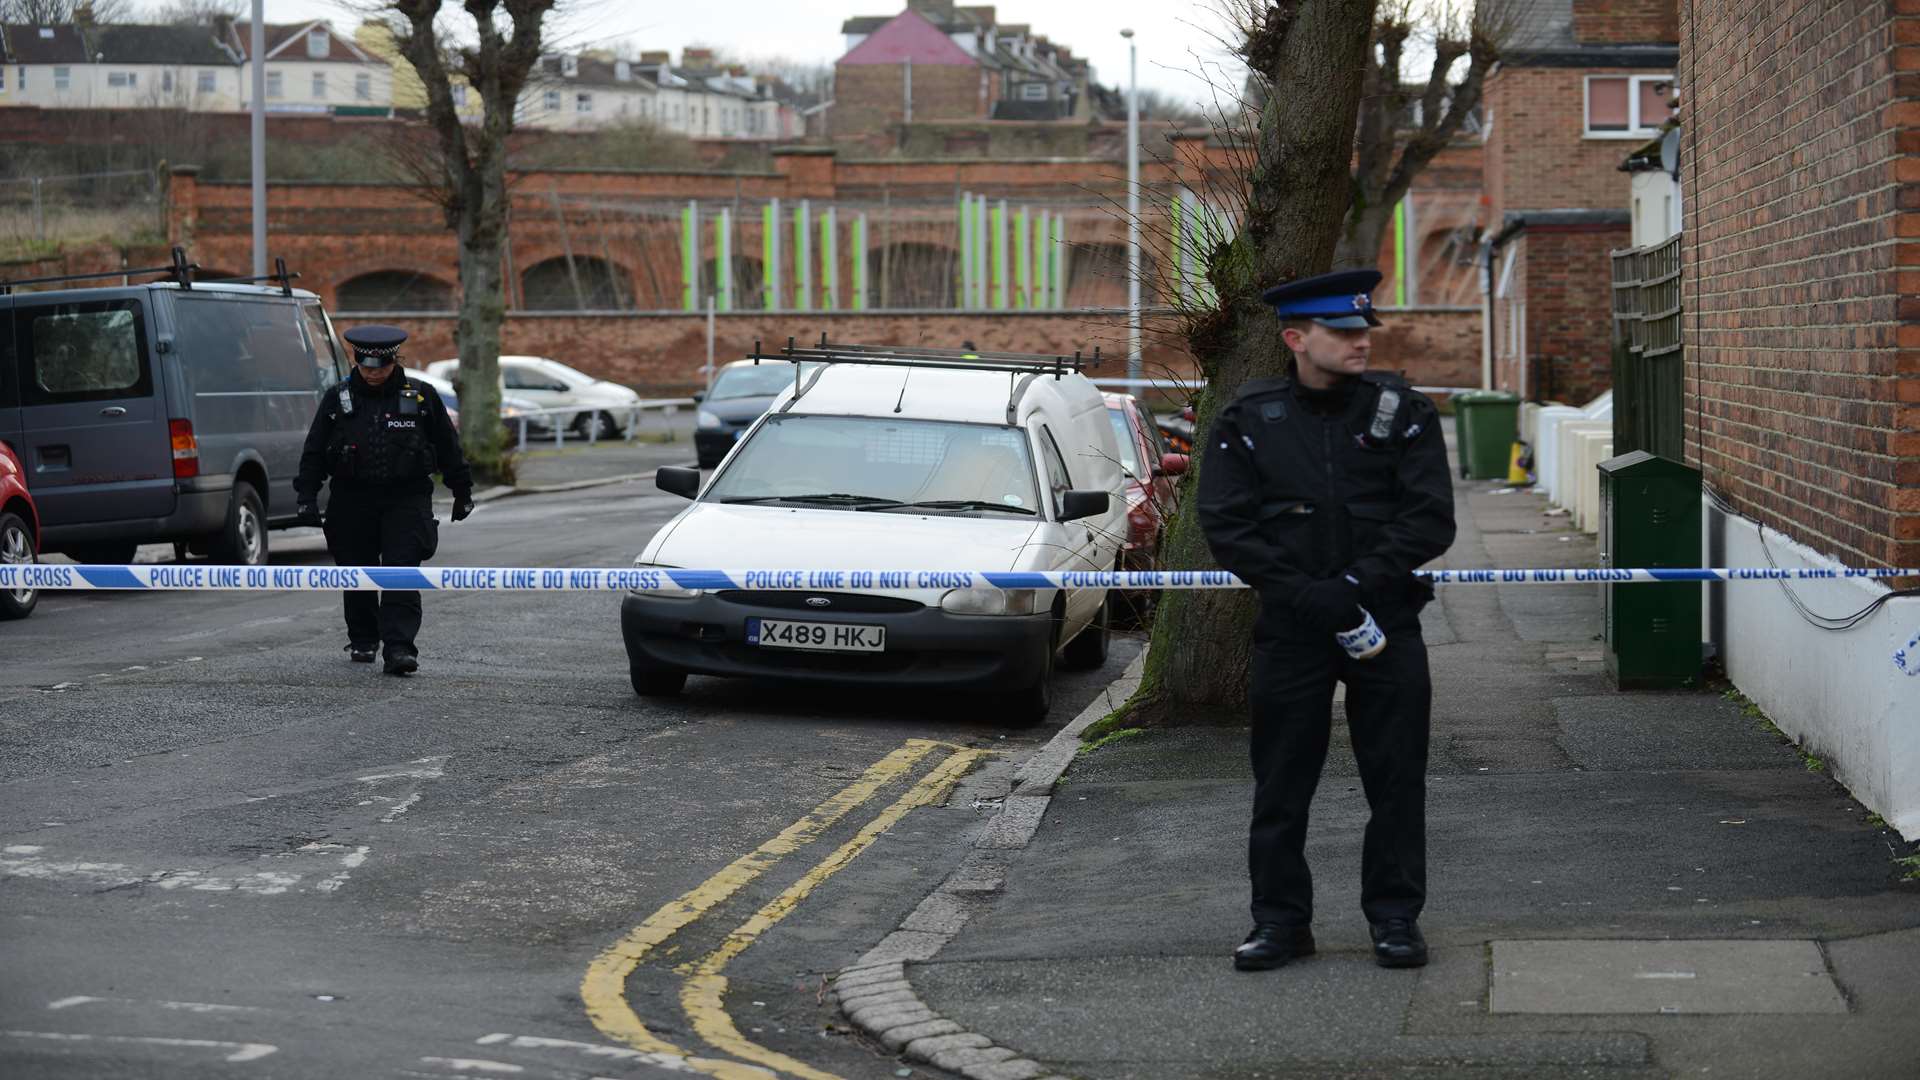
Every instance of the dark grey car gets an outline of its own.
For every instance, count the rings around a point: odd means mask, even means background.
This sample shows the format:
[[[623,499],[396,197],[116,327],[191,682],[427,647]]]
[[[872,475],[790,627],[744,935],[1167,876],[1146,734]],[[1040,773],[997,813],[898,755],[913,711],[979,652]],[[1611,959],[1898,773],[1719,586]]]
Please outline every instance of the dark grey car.
[[[163,283],[0,295],[0,438],[16,450],[43,521],[43,546],[86,562],[126,563],[138,544],[173,540],[224,563],[261,564],[268,560],[267,528],[295,523],[292,484],[306,431],[322,390],[347,374],[347,361],[316,295],[279,286]]]

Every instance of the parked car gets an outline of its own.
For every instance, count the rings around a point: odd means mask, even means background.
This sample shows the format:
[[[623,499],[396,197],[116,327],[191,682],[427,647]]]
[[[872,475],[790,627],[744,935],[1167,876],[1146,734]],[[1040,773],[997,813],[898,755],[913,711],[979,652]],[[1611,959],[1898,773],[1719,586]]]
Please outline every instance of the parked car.
[[[1128,570],[1160,569],[1159,553],[1165,525],[1177,505],[1176,477],[1186,472],[1190,459],[1188,455],[1167,450],[1155,423],[1134,395],[1108,392],[1103,396],[1119,448],[1121,469],[1126,479],[1127,538],[1123,562]]]
[[[0,295],[0,439],[16,448],[40,516],[41,542],[84,562],[127,563],[141,543],[173,540],[222,562],[258,565],[268,560],[268,528],[296,524],[293,483],[306,433],[323,390],[346,375],[349,366],[318,297],[302,290],[244,284],[185,285],[176,281]]]
[[[640,402],[639,394],[627,387],[595,378],[552,359],[519,355],[504,355],[499,358],[503,393],[532,402],[539,410],[579,407],[579,411],[562,412],[552,417],[553,426],[586,435],[589,424],[598,422],[601,437],[616,435],[627,425],[630,410]],[[456,358],[434,362],[426,367],[426,373],[450,380],[454,378],[460,361]]]
[[[906,365],[836,362],[778,397],[700,492],[697,469],[661,468],[659,487],[696,500],[657,533],[636,561],[638,567],[806,569],[732,587],[633,592],[622,603],[622,626],[634,689],[645,696],[678,693],[689,672],[995,695],[990,715],[1014,723],[1036,723],[1049,709],[1054,658],[1071,667],[1097,667],[1108,654],[1108,597],[1106,588],[976,588],[968,571],[1107,570],[1118,568],[1125,525],[1119,452],[1100,392],[1080,374],[1025,378],[958,362]],[[834,573],[885,571],[860,592]]]
[[[1156,427],[1169,448],[1175,453],[1192,454],[1196,420],[1195,411],[1191,405],[1183,408],[1176,414],[1161,413],[1155,416]]]
[[[0,568],[30,565],[36,562],[39,548],[39,518],[19,460],[10,446],[0,442]],[[0,620],[22,619],[30,615],[37,603],[38,589],[20,587],[8,588],[0,587]]]
[[[782,391],[793,389],[796,365],[783,362],[747,359],[733,362],[721,368],[708,391],[694,394],[698,409],[694,439],[699,468],[715,467],[758,417],[763,414]],[[802,364],[801,376],[803,380],[812,365]]]
[[[501,418],[506,425],[510,436],[517,436],[521,418],[525,417],[530,436],[543,438],[552,435],[551,417],[537,415],[540,407],[528,399],[511,395],[503,395],[501,399]],[[459,402],[457,390],[449,379],[408,369],[407,376],[421,380],[434,388],[448,409],[450,418],[457,427],[459,420]]]

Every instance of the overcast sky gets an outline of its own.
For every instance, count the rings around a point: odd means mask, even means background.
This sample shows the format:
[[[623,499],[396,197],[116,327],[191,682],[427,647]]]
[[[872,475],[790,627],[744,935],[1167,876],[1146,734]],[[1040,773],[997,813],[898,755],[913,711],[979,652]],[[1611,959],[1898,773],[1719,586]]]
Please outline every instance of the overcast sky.
[[[781,55],[831,64],[846,50],[839,26],[849,16],[897,14],[905,0],[706,0],[692,3],[649,0],[571,0],[572,16],[560,19],[560,37],[572,48],[629,44],[643,48],[672,50],[676,62],[687,44],[715,44],[747,56]],[[1239,68],[1214,36],[1226,36],[1216,0],[1015,0],[995,4],[999,21],[1025,24],[1090,60],[1100,83],[1125,89],[1129,49],[1119,30],[1132,28],[1139,44],[1139,84],[1190,102],[1212,99],[1201,69],[1230,87],[1240,85]],[[266,20],[273,23],[324,17],[346,32],[360,21],[351,7],[326,0],[265,0]]]

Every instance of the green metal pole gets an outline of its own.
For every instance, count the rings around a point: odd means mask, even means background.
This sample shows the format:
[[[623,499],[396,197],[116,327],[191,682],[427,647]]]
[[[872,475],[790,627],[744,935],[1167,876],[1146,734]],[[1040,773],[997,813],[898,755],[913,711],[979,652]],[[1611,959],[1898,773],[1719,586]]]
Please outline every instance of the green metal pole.
[[[865,213],[861,213],[854,221],[852,263],[853,286],[852,306],[855,311],[866,311],[868,286],[867,275],[868,220]]]
[[[777,201],[770,201],[762,207],[763,250],[762,264],[765,269],[763,276],[764,310],[778,310],[780,300],[778,278],[778,234]]]
[[[682,211],[681,246],[681,266],[683,283],[682,296],[684,310],[693,311],[697,309],[697,297],[699,274],[697,218],[697,202],[689,201]]]
[[[733,311],[733,283],[731,263],[731,211],[723,206],[715,220],[715,256],[718,300],[717,305],[720,311]]]
[[[956,307],[966,308],[972,295],[973,276],[975,271],[973,263],[973,237],[972,218],[974,203],[971,194],[963,194],[957,207],[957,216],[961,262],[960,281],[956,296]]]
[[[1031,256],[1030,217],[1028,208],[1023,206],[1015,214],[1015,239],[1016,251],[1015,268],[1016,278],[1015,307],[1022,309],[1031,308]]]
[[[991,247],[989,262],[991,270],[991,306],[997,309],[1004,309],[1007,305],[1005,273],[1006,255],[1006,219],[1005,205],[1002,201],[994,204],[990,209]]]
[[[1395,268],[1395,305],[1403,307],[1407,305],[1407,270],[1408,260],[1407,255],[1406,202],[1404,198],[1395,206],[1394,215]]]

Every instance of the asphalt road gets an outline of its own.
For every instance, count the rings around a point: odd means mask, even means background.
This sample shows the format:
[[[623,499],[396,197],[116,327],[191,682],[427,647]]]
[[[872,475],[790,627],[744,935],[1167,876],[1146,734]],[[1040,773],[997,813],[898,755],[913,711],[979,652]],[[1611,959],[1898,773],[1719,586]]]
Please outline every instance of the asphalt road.
[[[1121,640],[1103,671],[1061,675],[1049,724],[1010,733],[970,700],[813,690],[695,678],[679,700],[640,700],[629,688],[612,595],[460,593],[427,597],[421,674],[403,681],[346,660],[337,594],[48,594],[31,620],[0,626],[0,1074],[12,1077],[741,1076],[739,1061],[770,1062],[783,1076],[896,1077],[893,1057],[837,1027],[821,979],[867,950],[941,881],[986,813],[973,799],[1080,709],[1139,649]],[[624,566],[682,503],[639,483],[489,502],[465,524],[443,524],[439,564]],[[317,530],[273,535],[276,564],[326,564]]]

